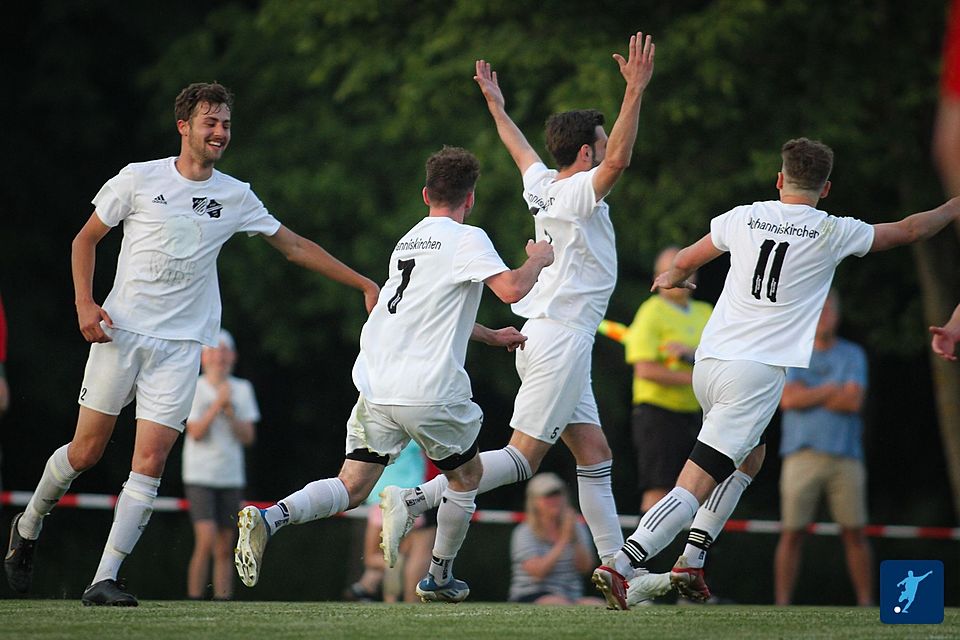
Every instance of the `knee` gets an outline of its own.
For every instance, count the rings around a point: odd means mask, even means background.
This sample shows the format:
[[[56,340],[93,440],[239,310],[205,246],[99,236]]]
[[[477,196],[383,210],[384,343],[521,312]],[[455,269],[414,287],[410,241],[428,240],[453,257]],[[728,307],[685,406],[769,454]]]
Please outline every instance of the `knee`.
[[[154,450],[135,452],[132,468],[133,471],[153,478],[160,478],[163,473],[167,456],[166,452]]]
[[[846,545],[856,547],[863,547],[868,543],[863,529],[858,527],[859,528],[842,528],[841,533],[841,537]]]
[[[766,444],[761,444],[754,448],[748,455],[739,468],[739,470],[753,478],[759,473],[765,459]]]
[[[353,509],[363,504],[372,490],[376,482],[376,478],[371,480],[366,478],[354,476],[355,475],[341,473],[338,477],[343,484],[348,494],[348,504],[347,509]]]
[[[563,439],[570,449],[578,465],[590,465],[597,464],[612,460],[613,454],[604,434],[600,428],[593,426],[587,426],[575,430],[570,428],[570,437]]]
[[[799,530],[784,530],[781,534],[779,542],[779,545],[784,548],[791,551],[797,550],[801,547],[803,539],[803,532]]]
[[[86,471],[96,465],[102,457],[105,447],[96,442],[78,441],[74,441],[69,445],[67,458],[70,465],[75,471],[80,472]]]

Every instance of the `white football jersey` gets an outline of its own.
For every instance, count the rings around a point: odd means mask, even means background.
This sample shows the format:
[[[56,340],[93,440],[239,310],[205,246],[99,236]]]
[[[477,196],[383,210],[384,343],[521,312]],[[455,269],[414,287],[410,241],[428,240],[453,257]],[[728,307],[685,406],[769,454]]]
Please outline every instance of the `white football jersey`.
[[[472,398],[470,382],[464,367],[467,344],[474,326],[485,279],[508,270],[485,232],[479,228],[459,223],[447,217],[426,217],[400,238],[390,258],[389,277],[382,288],[379,300],[361,331],[360,352],[353,369],[353,379],[358,390],[369,402],[385,405],[421,406],[454,403]]]
[[[215,346],[221,318],[221,307],[216,260],[222,245],[236,232],[275,234],[281,225],[267,210],[248,185],[216,170],[207,181],[190,181],[178,172],[172,158],[130,164],[103,186],[93,200],[98,217],[110,228],[123,222],[123,236],[113,287],[102,306],[112,318],[115,327],[147,336],[176,340],[192,340]]]
[[[806,205],[766,201],[737,207],[713,219],[711,223],[711,240],[718,249],[730,253],[730,267],[718,302],[704,330],[696,355],[697,359],[748,360],[784,367],[807,367],[812,351],[816,325],[838,264],[849,255],[864,256],[872,246],[874,231],[871,225],[852,217],[836,217]]]
[[[609,299],[616,285],[617,265],[615,237],[608,206],[604,201],[597,202],[592,182],[596,169],[581,172],[562,180],[556,181],[557,171],[548,169],[543,163],[535,163],[523,174],[524,198],[534,219],[536,239],[551,242],[555,253],[554,264],[543,270],[531,293],[512,306],[513,312],[528,319],[547,318],[593,334],[605,314]]]
[[[182,477],[185,484],[219,488],[243,488],[246,483],[244,456],[244,448],[234,434],[226,416],[219,412],[212,421],[205,437],[199,440],[186,436],[183,443]],[[231,387],[231,401],[236,419],[255,423],[260,420],[260,413],[252,384],[247,380],[230,376],[228,380]],[[205,376],[200,376],[197,381],[196,391],[188,420],[196,420],[202,417],[217,399],[218,391]]]

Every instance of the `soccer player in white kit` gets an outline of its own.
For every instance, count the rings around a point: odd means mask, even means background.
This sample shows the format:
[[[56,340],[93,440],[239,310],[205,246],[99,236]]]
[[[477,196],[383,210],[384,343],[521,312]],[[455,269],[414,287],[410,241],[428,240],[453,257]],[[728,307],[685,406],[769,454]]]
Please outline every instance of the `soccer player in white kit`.
[[[638,33],[630,37],[628,58],[613,54],[626,84],[621,110],[608,138],[603,128],[603,115],[592,109],[553,114],[546,124],[547,145],[560,169],[548,169],[506,111],[496,73],[486,61],[477,60],[475,80],[482,91],[500,137],[522,175],[524,200],[535,224],[536,238],[550,241],[556,250],[556,263],[543,276],[528,297],[513,306],[514,312],[528,319],[521,330],[529,337],[525,351],[518,351],[516,365],[521,381],[511,422],[513,433],[506,448],[482,453],[484,471],[479,492],[531,478],[552,445],[561,438],[576,458],[580,506],[601,559],[609,559],[624,542],[611,486],[612,453],[601,427],[590,378],[593,341],[616,283],[617,263],[614,231],[605,198],[629,164],[637,132],[642,96],[653,74],[655,49],[651,36]],[[386,562],[392,566],[400,541],[416,515],[439,504],[446,483],[440,476],[414,489],[386,488],[382,494],[384,514],[382,535]],[[669,577],[659,583],[669,589]]]
[[[484,284],[506,303],[516,303],[533,288],[542,270],[553,262],[553,247],[545,241],[527,243],[528,260],[517,270],[509,270],[482,229],[463,224],[475,204],[474,188],[480,170],[476,158],[465,149],[446,147],[428,158],[423,198],[430,212],[398,241],[390,258],[389,276],[380,299],[363,328],[353,378],[360,395],[347,424],[346,457],[338,477],[315,481],[263,511],[248,505],[239,514],[240,537],[234,559],[244,585],[255,586],[261,574],[263,553],[268,539],[286,524],[303,524],[356,507],[366,499],[382,473],[412,438],[448,479],[437,515],[437,532],[428,575],[415,588],[422,601],[461,602],[470,593],[466,582],[453,577],[452,564],[467,532],[482,469],[477,443],[483,415],[473,400],[470,382],[464,366],[468,338],[513,350],[524,345],[526,338],[512,326],[495,331],[474,323]]]
[[[34,552],[43,520],[77,477],[100,460],[122,408],[136,397],[136,433],[131,472],[119,496],[112,525],[99,566],[81,601],[86,605],[137,606],[137,599],[116,582],[120,565],[134,547],[150,517],[167,456],[186,424],[196,387],[202,345],[216,345],[221,315],[216,259],[223,244],[236,233],[259,234],[290,261],[362,291],[369,312],[380,292],[376,284],[332,257],[324,249],[281,225],[267,210],[247,184],[214,169],[231,139],[232,94],[220,84],[194,83],[185,88],[175,100],[176,125],[182,141],[179,156],[129,165],[104,185],[94,199],[95,210],[72,243],[72,266],[79,326],[84,338],[92,344],[79,396],[79,416],[73,441],[57,449],[47,462],[42,477],[24,512],[14,517],[4,566],[12,590],[23,594],[30,589]],[[97,244],[114,227],[123,224],[123,236],[113,288],[101,307],[93,298],[92,285]]]
[[[706,263],[729,251],[731,264],[720,297],[697,350],[693,378],[694,390],[705,414],[702,429],[674,489],[647,512],[610,565],[598,568],[594,577],[612,593],[624,593],[623,577],[660,552],[694,518],[691,533],[699,531],[670,573],[680,592],[697,600],[710,595],[703,578],[703,559],[711,541],[718,535],[752,477],[736,470],[760,444],[762,435],[778,405],[784,385],[786,367],[807,368],[811,355],[817,322],[838,264],[849,255],[860,256],[929,238],[960,216],[960,199],[953,199],[933,210],[914,214],[897,222],[872,225],[851,217],[835,217],[815,207],[829,193],[833,151],[822,143],[802,138],[785,142],[781,152],[783,163],[777,179],[780,199],[739,206],[711,220],[710,233],[678,253],[671,269],[657,276],[652,288],[695,287],[686,278]],[[731,483],[738,473],[746,478]]]

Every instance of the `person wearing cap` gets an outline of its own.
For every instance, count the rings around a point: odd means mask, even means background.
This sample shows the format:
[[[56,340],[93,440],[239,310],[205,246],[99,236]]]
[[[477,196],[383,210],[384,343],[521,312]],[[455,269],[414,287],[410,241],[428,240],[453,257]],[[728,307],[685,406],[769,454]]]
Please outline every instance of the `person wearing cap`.
[[[567,487],[561,478],[552,472],[536,474],[528,483],[526,491],[526,520],[514,529],[510,542],[512,575],[508,599],[512,602],[548,605],[564,605],[581,604],[602,605],[605,601],[596,597],[585,597],[583,576],[592,571],[596,561],[588,530],[570,503]]]
[[[220,330],[216,347],[204,347],[201,354],[201,372],[187,423],[183,451],[183,481],[194,532],[195,544],[188,568],[188,598],[196,600],[205,599],[209,582],[211,559],[213,564],[213,600],[229,600],[233,594],[233,551],[236,541],[236,513],[241,508],[245,483],[244,448],[251,445],[255,438],[255,424],[261,419],[252,384],[247,380],[232,376],[237,355],[233,338],[226,330]]]

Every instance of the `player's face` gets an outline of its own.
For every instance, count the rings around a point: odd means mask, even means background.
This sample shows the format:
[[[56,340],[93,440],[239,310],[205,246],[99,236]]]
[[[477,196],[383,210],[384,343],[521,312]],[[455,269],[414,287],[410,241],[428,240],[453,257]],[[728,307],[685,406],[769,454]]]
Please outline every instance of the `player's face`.
[[[596,130],[597,139],[592,146],[594,151],[593,157],[592,168],[597,166],[604,160],[608,137],[602,126],[597,125]]]
[[[230,110],[225,104],[213,105],[203,101],[196,108],[186,128],[187,145],[191,153],[201,164],[209,166],[219,160],[229,143],[231,136],[231,115]]]

